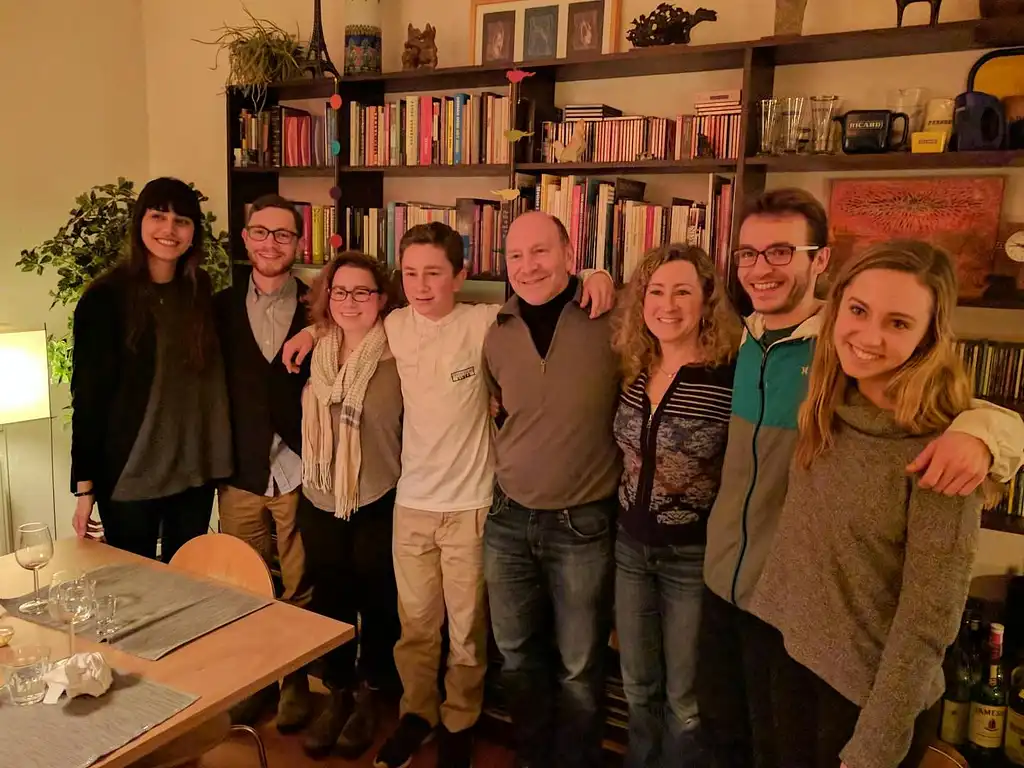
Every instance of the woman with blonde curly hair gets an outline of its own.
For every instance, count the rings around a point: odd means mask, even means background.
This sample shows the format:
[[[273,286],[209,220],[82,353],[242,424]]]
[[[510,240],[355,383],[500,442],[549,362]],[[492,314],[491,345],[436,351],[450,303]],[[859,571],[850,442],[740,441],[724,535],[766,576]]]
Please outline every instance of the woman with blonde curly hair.
[[[613,343],[622,363],[623,385],[613,430],[625,460],[619,491],[620,513],[616,548],[615,607],[624,690],[629,706],[630,731],[625,768],[653,768],[700,765],[703,761],[697,730],[699,722],[694,688],[706,523],[719,486],[729,424],[735,359],[742,327],[730,305],[711,259],[700,248],[672,244],[649,252],[634,272],[619,312]]]
[[[750,611],[782,632],[786,652],[773,676],[773,716],[782,765],[806,768],[917,766],[936,730],[944,650],[955,639],[969,588],[983,492],[949,496],[923,488],[906,467],[932,439],[972,406],[969,380],[955,353],[952,314],[957,302],[957,280],[950,257],[922,241],[881,244],[843,267],[829,296],[811,368],[808,395],[799,412],[799,436],[785,503],[768,559],[754,593]]]

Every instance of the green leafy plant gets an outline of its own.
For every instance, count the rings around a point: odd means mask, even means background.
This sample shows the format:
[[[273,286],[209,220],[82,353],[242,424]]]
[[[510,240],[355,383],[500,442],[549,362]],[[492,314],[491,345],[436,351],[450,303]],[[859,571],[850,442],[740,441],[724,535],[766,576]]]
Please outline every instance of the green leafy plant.
[[[119,177],[116,183],[96,186],[77,197],[68,221],[61,225],[54,236],[34,248],[21,251],[21,257],[16,264],[23,271],[42,275],[49,270],[57,272],[58,284],[49,294],[54,298],[51,307],[74,305],[92,280],[113,266],[126,252],[129,240],[132,212],[137,198],[133,182]],[[214,233],[215,215],[205,211],[203,225],[207,253],[203,268],[210,274],[215,290],[231,285],[231,275],[228,234],[223,231]],[[73,319],[71,315],[66,333],[59,337],[50,335],[48,339],[48,355],[52,380],[56,383],[69,383],[72,371]],[[209,199],[196,189],[202,204]]]
[[[193,39],[197,43],[218,46],[213,69],[218,69],[221,51],[227,51],[229,71],[226,83],[227,87],[238,87],[247,95],[251,96],[256,110],[261,112],[268,86],[273,83],[298,78],[302,72],[300,64],[304,49],[299,40],[298,31],[293,35],[272,22],[264,19],[258,19],[242,6],[252,25],[240,26],[225,25],[212,31],[221,33],[212,41]]]

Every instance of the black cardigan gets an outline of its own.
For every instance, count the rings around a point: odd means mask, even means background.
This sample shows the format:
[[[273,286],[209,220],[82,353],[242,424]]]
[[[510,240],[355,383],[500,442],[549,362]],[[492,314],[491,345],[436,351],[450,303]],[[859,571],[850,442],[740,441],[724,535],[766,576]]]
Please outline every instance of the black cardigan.
[[[291,450],[301,456],[301,393],[309,377],[310,355],[306,357],[298,374],[288,373],[283,364],[280,349],[272,361],[268,363],[253,335],[246,304],[249,282],[247,278],[218,293],[214,298],[217,327],[224,355],[234,447],[234,475],[229,481],[231,485],[261,496],[267,491],[270,474],[269,456],[274,434],[278,434]],[[292,337],[306,326],[306,312],[303,299],[309,289],[296,278],[298,302],[287,338]]]
[[[78,482],[92,481],[94,495],[99,499],[109,498],[117,484],[138,435],[147,407],[156,367],[156,339],[152,322],[144,328],[132,349],[127,344],[127,309],[130,285],[124,268],[118,268],[94,281],[85,291],[75,308],[73,330],[73,370],[71,380],[72,407],[71,474],[71,491],[76,493]],[[212,293],[212,283],[207,273],[199,269],[197,275],[198,291]]]

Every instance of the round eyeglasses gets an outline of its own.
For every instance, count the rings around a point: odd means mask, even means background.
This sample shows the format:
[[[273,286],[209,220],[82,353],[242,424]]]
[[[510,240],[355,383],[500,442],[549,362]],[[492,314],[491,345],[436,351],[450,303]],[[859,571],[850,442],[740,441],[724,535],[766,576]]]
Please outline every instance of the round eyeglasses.
[[[265,241],[267,237],[272,235],[276,243],[283,245],[289,245],[299,238],[296,232],[286,229],[279,229],[271,230],[265,227],[259,226],[250,226],[245,228],[252,240],[260,242]]]
[[[336,301],[344,301],[347,297],[352,296],[353,300],[360,303],[368,301],[372,295],[380,293],[380,291],[375,289],[370,289],[362,287],[356,288],[350,291],[340,287],[332,287],[330,290],[330,299]]]
[[[819,250],[820,246],[808,245],[796,246],[788,244],[774,244],[763,250],[758,250],[750,247],[733,250],[734,265],[741,267],[749,267],[754,266],[759,256],[763,255],[767,264],[774,266],[784,266],[789,264],[796,252],[805,252]]]

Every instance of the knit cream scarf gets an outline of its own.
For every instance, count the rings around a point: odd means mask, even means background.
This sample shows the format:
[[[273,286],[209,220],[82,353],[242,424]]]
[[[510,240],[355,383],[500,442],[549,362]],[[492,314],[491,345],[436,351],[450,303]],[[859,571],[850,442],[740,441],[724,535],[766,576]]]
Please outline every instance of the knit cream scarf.
[[[387,346],[387,340],[383,325],[379,320],[342,365],[338,362],[344,336],[343,332],[336,324],[319,340],[312,355],[309,385],[304,389],[302,397],[302,482],[324,493],[335,492],[335,517],[348,519],[359,504],[359,476],[361,461],[360,425],[364,399],[368,385]],[[331,409],[332,404],[341,404],[338,434],[334,436]],[[332,458],[334,466],[333,479],[331,475]]]

